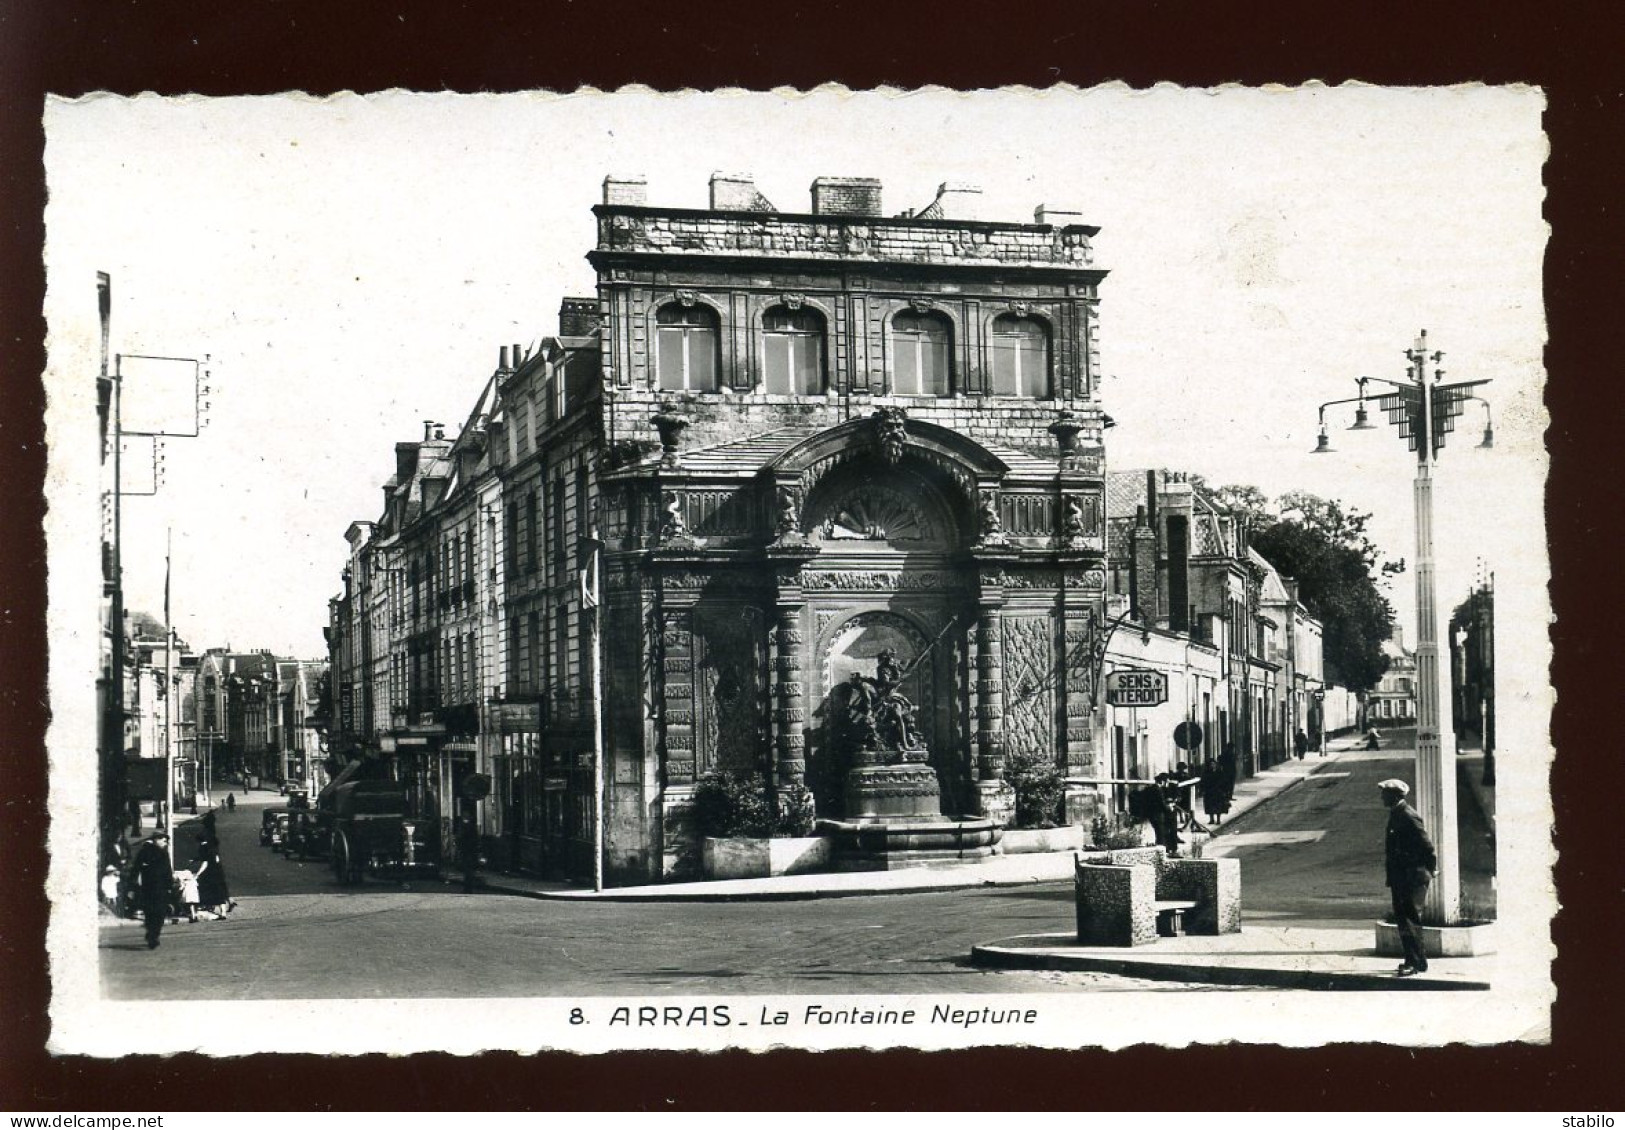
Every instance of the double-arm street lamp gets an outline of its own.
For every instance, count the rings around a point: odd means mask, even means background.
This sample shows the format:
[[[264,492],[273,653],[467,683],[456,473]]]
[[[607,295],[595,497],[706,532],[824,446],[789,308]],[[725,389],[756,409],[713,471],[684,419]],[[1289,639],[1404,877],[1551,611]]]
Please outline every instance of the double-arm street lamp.
[[[1330,451],[1324,412],[1330,405],[1359,402],[1354,430],[1370,430],[1366,415],[1366,384],[1373,379],[1394,389],[1375,399],[1418,457],[1414,488],[1416,536],[1416,632],[1417,712],[1416,784],[1419,813],[1436,840],[1439,867],[1422,913],[1428,925],[1455,925],[1459,919],[1460,890],[1457,833],[1455,751],[1452,731],[1441,723],[1442,704],[1449,701],[1446,668],[1440,662],[1441,621],[1437,602],[1434,558],[1432,477],[1434,464],[1466,401],[1475,399],[1486,408],[1485,448],[1494,443],[1488,404],[1469,392],[1488,380],[1442,384],[1441,352],[1429,353],[1424,329],[1406,355],[1410,363],[1407,381],[1360,377],[1360,396],[1321,405],[1316,454]]]

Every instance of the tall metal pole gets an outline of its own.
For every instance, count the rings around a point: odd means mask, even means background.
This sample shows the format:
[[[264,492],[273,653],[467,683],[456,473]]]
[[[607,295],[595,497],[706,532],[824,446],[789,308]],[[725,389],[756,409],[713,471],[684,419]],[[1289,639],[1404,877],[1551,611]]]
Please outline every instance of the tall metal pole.
[[[166,531],[166,564],[164,605],[165,621],[164,709],[165,789],[165,830],[169,833],[168,852],[172,865],[175,851],[174,814],[176,797],[175,764],[172,724],[172,707],[174,695],[173,664],[175,634],[172,624],[170,606],[170,580],[172,531]]]
[[[1423,909],[1423,921],[1434,926],[1453,924],[1459,919],[1459,863],[1456,840],[1457,822],[1454,732],[1442,724],[1442,704],[1448,700],[1445,671],[1439,660],[1440,627],[1434,561],[1432,469],[1435,459],[1433,388],[1427,378],[1426,330],[1418,336],[1411,358],[1415,383],[1420,399],[1420,429],[1417,438],[1418,464],[1415,482],[1418,722],[1415,764],[1418,810],[1437,848],[1438,868]]]
[[[595,892],[604,890],[607,821],[605,817],[606,783],[603,696],[603,665],[601,631],[601,569],[602,546],[595,524],[585,540],[590,556],[581,573],[582,607],[589,635],[589,653],[591,664],[591,714],[594,774],[594,854],[593,875]]]
[[[110,380],[112,453],[113,460],[111,574],[112,597],[110,610],[112,641],[110,661],[110,689],[107,728],[107,761],[101,768],[106,801],[116,811],[104,814],[109,835],[117,831],[126,816],[122,809],[127,798],[125,757],[125,698],[124,681],[125,653],[123,583],[121,549],[122,484],[121,477],[122,443],[121,392],[121,367],[116,358],[109,374],[109,353],[111,294],[110,278],[104,273],[98,273],[102,331],[101,377]]]

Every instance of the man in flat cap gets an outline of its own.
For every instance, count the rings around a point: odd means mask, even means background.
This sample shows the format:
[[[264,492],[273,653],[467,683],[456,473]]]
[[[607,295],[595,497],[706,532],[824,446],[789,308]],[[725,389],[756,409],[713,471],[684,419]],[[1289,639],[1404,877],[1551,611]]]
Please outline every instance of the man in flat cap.
[[[168,853],[168,832],[161,826],[138,850],[132,865],[139,905],[145,924],[146,942],[149,949],[157,949],[165,920],[169,912],[174,875]]]
[[[1391,892],[1392,904],[1404,954],[1404,961],[1396,971],[1403,978],[1427,971],[1428,963],[1422,942],[1420,908],[1437,867],[1436,851],[1419,814],[1405,802],[1410,786],[1399,779],[1387,779],[1378,784],[1384,805],[1389,809],[1385,841],[1386,880]]]

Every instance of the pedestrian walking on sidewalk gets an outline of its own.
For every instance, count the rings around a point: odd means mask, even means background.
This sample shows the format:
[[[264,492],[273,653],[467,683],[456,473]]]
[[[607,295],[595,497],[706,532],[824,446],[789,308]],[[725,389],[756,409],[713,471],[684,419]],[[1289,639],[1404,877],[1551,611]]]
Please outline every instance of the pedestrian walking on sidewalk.
[[[157,949],[164,922],[170,909],[174,876],[167,850],[169,837],[167,831],[160,827],[139,849],[132,865],[139,907],[144,920],[146,940],[148,949]]]
[[[1308,737],[1305,731],[1299,727],[1294,736],[1294,748],[1297,759],[1301,760],[1305,758],[1309,745]]]
[[[1236,779],[1237,765],[1233,743],[1225,742],[1218,760],[1218,765],[1221,781],[1225,795],[1225,806],[1227,811],[1233,798]]]
[[[1204,810],[1210,823],[1218,823],[1228,811],[1231,805],[1230,785],[1224,778],[1217,762],[1212,758],[1207,758],[1201,773],[1200,788]]]
[[[1396,971],[1403,978],[1427,971],[1428,961],[1423,949],[1420,910],[1437,867],[1436,851],[1419,814],[1405,802],[1410,786],[1397,779],[1389,779],[1378,783],[1383,803],[1389,810],[1385,840],[1386,883],[1390,889],[1394,914],[1404,953],[1404,961]]]

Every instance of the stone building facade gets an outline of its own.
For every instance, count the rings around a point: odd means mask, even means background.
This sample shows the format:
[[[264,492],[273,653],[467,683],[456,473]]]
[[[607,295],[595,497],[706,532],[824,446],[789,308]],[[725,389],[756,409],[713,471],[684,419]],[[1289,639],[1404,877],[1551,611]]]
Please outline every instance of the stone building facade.
[[[1108,613],[1126,618],[1106,649],[1106,670],[1147,669],[1163,672],[1169,683],[1169,702],[1154,708],[1103,708],[1113,778],[1148,778],[1184,762],[1195,767],[1231,746],[1238,776],[1247,776],[1289,757],[1296,729],[1319,734],[1324,687],[1320,625],[1297,598],[1296,586],[1247,544],[1246,525],[1178,472],[1122,470],[1108,473]],[[1201,742],[1185,750],[1174,742],[1177,726],[1189,722],[1200,728]]]
[[[1417,714],[1418,675],[1415,652],[1404,647],[1402,630],[1396,625],[1393,630],[1391,638],[1383,643],[1382,650],[1389,660],[1388,666],[1377,685],[1366,694],[1366,724],[1382,726],[1415,721]]]
[[[410,767],[400,740],[418,736],[444,767],[455,735],[471,740],[474,770],[491,780],[476,812],[490,849],[515,866],[584,881],[643,883],[687,875],[697,854],[689,811],[696,784],[713,772],[752,774],[773,794],[810,789],[820,817],[842,817],[850,755],[839,739],[839,691],[893,656],[947,816],[1007,817],[1006,756],[1034,752],[1078,780],[1104,776],[1096,682],[1105,623],[1106,535],[1097,305],[1104,273],[1090,261],[1094,228],[1042,209],[1031,224],[980,220],[976,190],[947,183],[923,210],[886,217],[875,180],[819,177],[807,212],[779,212],[746,177],[717,175],[707,210],[650,206],[642,182],[607,178],[597,216],[596,297],[564,300],[558,333],[524,356],[506,350],[464,428],[449,441],[433,431],[399,459],[383,518],[352,538],[347,589],[329,609],[339,701],[369,680],[360,646],[363,557],[388,569],[410,611],[375,644],[404,659],[408,712],[383,725],[350,709],[344,740]],[[1097,801],[1094,789],[1074,786],[1068,813],[1082,820]]]

